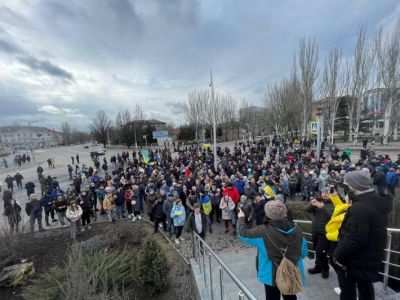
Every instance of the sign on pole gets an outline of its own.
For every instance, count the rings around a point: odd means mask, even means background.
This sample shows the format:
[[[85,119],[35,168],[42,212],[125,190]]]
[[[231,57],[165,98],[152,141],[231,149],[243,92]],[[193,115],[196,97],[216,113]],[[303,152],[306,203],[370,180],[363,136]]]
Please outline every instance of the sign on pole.
[[[317,134],[318,130],[318,123],[317,121],[314,121],[310,122],[310,132],[313,134]]]
[[[164,138],[168,138],[168,135],[169,137],[168,131],[152,131],[152,135],[153,139]]]

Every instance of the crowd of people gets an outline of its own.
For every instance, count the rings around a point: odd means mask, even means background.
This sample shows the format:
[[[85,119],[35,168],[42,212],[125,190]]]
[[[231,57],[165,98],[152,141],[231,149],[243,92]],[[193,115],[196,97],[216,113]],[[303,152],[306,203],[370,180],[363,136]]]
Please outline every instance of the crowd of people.
[[[113,223],[118,219],[128,218],[133,222],[141,220],[145,215],[154,223],[154,234],[162,228],[178,244],[183,241],[182,234],[183,228],[195,232],[205,239],[206,234],[213,234],[216,226],[223,226],[225,234],[231,233],[259,249],[258,264],[258,278],[266,287],[267,299],[279,299],[280,295],[274,277],[277,268],[284,255],[303,270],[301,262],[307,252],[307,245],[302,238],[301,230],[293,222],[293,215],[288,204],[292,200],[303,201],[313,220],[313,241],[316,252],[315,267],[307,271],[311,274],[321,274],[324,279],[329,276],[329,263],[338,274],[341,299],[354,299],[355,288],[358,284],[360,299],[369,299],[371,282],[375,281],[382,257],[386,233],[382,231],[387,225],[388,206],[380,199],[391,199],[399,182],[400,170],[400,154],[397,161],[393,161],[387,156],[378,156],[368,149],[364,149],[359,160],[353,162],[351,151],[347,149],[340,155],[337,146],[322,152],[318,161],[309,140],[303,140],[298,144],[275,137],[270,140],[264,140],[238,144],[233,149],[217,147],[218,166],[215,170],[212,149],[199,146],[157,149],[144,154],[140,151],[124,152],[101,160],[97,155],[93,155],[91,163],[79,164],[79,156],[72,157],[67,169],[71,182],[67,187],[61,187],[57,179],[45,175],[41,165],[37,169],[40,193],[35,193],[35,185],[26,188],[29,200],[25,208],[30,220],[30,228],[33,232],[36,224],[39,230],[43,230],[42,217],[44,213],[46,226],[51,226],[50,222],[60,222],[63,227],[69,222],[73,239],[89,228],[98,214]],[[3,197],[6,216],[12,229],[19,228],[21,208],[12,196],[14,178],[10,176],[11,185],[4,189]],[[275,244],[289,252],[282,253],[273,248]],[[284,299],[295,299],[295,295],[284,295]],[[371,244],[371,234],[377,243]]]

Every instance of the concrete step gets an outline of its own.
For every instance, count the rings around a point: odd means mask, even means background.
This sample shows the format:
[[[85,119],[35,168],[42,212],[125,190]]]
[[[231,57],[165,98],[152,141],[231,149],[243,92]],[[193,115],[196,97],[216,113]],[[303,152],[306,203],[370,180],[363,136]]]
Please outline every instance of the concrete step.
[[[256,249],[253,248],[245,250],[221,253],[218,254],[221,259],[228,267],[246,286],[255,296],[258,299],[265,299],[264,287],[257,279],[256,269],[255,265]],[[338,286],[336,274],[331,268],[329,279],[324,279],[319,275],[306,275],[307,283],[303,290],[298,296],[298,300],[317,300],[321,299],[328,300],[336,300],[340,298],[335,293],[333,289]],[[215,299],[220,299],[219,270],[217,261],[211,258],[212,279],[213,283],[211,288],[209,276],[210,263],[207,256],[204,263],[207,276],[204,281],[203,266],[203,261],[200,262],[200,266],[195,260],[191,260],[192,266],[192,271],[194,276],[200,299],[211,299],[211,289]],[[239,289],[226,272],[223,276],[224,295],[223,299],[238,299]],[[377,283],[375,286],[377,300],[400,300],[400,295],[389,289],[389,295],[382,294],[382,283]],[[307,258],[303,261],[305,270],[314,266],[314,261]]]

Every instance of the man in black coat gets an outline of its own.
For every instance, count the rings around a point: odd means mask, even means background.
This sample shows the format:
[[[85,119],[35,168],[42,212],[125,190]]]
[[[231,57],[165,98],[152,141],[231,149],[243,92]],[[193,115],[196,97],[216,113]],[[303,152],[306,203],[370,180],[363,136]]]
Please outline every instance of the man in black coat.
[[[187,231],[190,232],[195,232],[203,239],[205,239],[205,235],[207,230],[207,222],[206,215],[201,211],[199,202],[193,205],[194,211],[189,215],[188,219],[187,224]]]
[[[381,196],[373,189],[370,175],[368,170],[363,170],[359,171],[353,171],[346,174],[344,179],[344,183],[349,189],[347,196],[351,202],[351,206],[346,214],[341,227],[339,235],[339,242],[333,254],[333,260],[338,267],[338,279],[341,290],[341,294],[340,299],[345,300],[349,299],[353,300],[357,299],[357,289],[359,299],[374,299],[374,290],[373,283],[380,280],[378,272],[382,269],[382,262],[385,257],[385,251],[387,235],[386,229],[388,224],[388,215],[392,207],[392,199],[388,196]]]
[[[30,195],[35,193],[35,184],[31,181],[30,181],[25,184],[25,188],[27,191],[27,195],[29,199]]]

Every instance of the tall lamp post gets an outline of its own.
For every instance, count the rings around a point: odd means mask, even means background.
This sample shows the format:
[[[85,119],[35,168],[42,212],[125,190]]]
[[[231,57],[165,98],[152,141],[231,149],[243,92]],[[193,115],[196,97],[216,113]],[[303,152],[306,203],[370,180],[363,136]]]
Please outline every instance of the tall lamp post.
[[[316,156],[318,161],[320,160],[321,142],[321,125],[322,107],[320,106],[318,106],[316,110],[317,126],[317,154]]]
[[[216,134],[217,136],[216,123],[216,110],[214,96],[214,91],[212,74],[212,70],[210,70],[210,78],[211,96],[211,100],[213,108],[213,145],[214,165],[214,169],[216,173],[217,171],[217,154],[216,147],[217,141]]]

